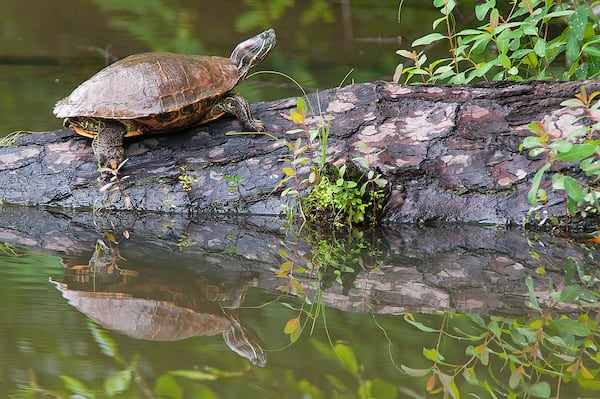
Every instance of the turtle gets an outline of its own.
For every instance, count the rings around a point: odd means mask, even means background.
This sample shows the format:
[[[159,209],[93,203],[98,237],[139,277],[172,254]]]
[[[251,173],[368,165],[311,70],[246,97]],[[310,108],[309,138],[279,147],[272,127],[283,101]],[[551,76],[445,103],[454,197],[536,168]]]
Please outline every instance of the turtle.
[[[92,147],[99,166],[115,168],[124,160],[123,138],[151,133],[166,133],[201,124],[214,120],[225,114],[234,115],[245,129],[258,132],[266,130],[264,124],[252,116],[247,100],[231,90],[246,77],[250,69],[262,61],[277,43],[274,29],[269,29],[238,44],[229,58],[203,55],[189,55],[167,52],[151,52],[131,55],[106,67],[81,84],[67,97],[57,102],[53,111],[57,118],[64,119],[64,126],[72,128],[76,133],[93,139]]]

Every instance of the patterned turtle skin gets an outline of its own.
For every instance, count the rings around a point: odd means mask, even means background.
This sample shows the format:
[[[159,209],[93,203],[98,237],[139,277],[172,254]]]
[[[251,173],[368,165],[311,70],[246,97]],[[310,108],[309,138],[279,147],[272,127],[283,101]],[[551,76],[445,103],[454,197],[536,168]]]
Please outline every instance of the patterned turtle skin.
[[[215,56],[189,55],[165,52],[154,52],[132,55],[106,67],[84,82],[67,97],[57,102],[54,108],[54,115],[64,120],[64,126],[69,127],[79,134],[93,139],[93,150],[100,166],[116,167],[124,160],[123,138],[137,136],[149,133],[166,133],[208,122],[227,114],[235,116],[244,128],[250,131],[265,131],[264,125],[260,120],[253,118],[247,100],[231,90],[247,75],[249,70],[263,60],[277,43],[274,29],[269,29],[238,44],[229,58]]]

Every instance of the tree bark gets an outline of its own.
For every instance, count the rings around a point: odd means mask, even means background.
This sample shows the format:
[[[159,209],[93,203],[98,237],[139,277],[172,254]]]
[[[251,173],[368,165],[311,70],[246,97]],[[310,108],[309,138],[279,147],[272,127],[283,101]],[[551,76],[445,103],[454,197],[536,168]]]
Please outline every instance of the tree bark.
[[[565,135],[577,128],[571,124],[580,111],[561,107],[562,100],[573,98],[583,85],[589,93],[600,90],[600,80],[579,82],[501,82],[472,86],[408,86],[382,82],[356,84],[311,95],[308,99],[316,115],[307,119],[309,128],[327,120],[331,123],[327,148],[328,160],[338,166],[356,157],[363,157],[389,182],[381,219],[385,223],[417,222],[434,220],[506,224],[522,224],[530,208],[526,198],[533,175],[544,163],[545,159],[529,159],[518,147],[528,132],[527,123],[542,122],[556,134]],[[230,117],[187,130],[160,135],[149,135],[125,142],[126,155],[129,159],[120,173],[122,193],[99,189],[97,167],[89,141],[67,129],[19,136],[12,146],[0,148],[0,197],[3,203],[31,206],[78,208],[106,207],[177,213],[234,212],[257,214],[277,214],[282,212],[281,196],[284,159],[291,153],[283,142],[305,134],[287,135],[287,131],[296,128],[289,115],[296,105],[296,98],[254,104],[253,112],[279,140],[263,135],[225,135],[230,131],[240,131],[240,125]],[[562,215],[566,212],[563,197],[551,195],[544,211],[547,216]],[[239,185],[228,182],[227,176],[239,177]]]

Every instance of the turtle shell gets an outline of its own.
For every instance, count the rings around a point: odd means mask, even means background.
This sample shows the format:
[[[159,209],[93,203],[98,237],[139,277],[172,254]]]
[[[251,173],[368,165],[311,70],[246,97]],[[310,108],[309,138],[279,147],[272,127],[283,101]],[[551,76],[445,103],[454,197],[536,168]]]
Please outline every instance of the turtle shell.
[[[234,88],[239,80],[238,67],[228,58],[213,56],[187,55],[165,52],[153,52],[132,55],[106,67],[76,88],[69,96],[57,102],[53,112],[58,118],[75,119],[97,118],[121,121],[128,129],[126,137],[142,134],[147,131],[166,132],[210,121],[221,116],[222,112],[212,112],[213,105],[225,94]],[[95,136],[95,132],[77,128],[78,133],[91,137]]]

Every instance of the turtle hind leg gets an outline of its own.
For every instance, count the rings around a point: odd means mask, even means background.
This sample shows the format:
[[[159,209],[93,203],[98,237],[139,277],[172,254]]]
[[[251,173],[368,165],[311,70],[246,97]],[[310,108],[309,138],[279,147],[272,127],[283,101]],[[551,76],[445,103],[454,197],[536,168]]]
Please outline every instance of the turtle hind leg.
[[[100,167],[109,167],[115,170],[124,159],[124,155],[123,140],[126,133],[126,129],[124,125],[116,121],[101,121],[102,126],[98,131],[92,142],[92,147],[95,155]]]
[[[217,111],[232,115],[236,117],[244,128],[251,131],[262,132],[266,130],[263,122],[252,117],[250,106],[245,98],[238,94],[228,94],[215,105]]]

